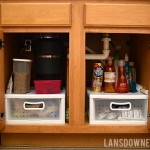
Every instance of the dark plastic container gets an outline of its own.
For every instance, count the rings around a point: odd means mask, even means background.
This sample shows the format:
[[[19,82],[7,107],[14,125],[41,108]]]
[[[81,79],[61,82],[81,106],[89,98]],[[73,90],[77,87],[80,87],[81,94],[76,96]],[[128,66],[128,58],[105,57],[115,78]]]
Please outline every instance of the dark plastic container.
[[[61,39],[53,37],[43,37],[36,39],[33,43],[32,47],[35,58],[35,72],[38,79],[45,80],[62,80],[66,73],[67,61],[67,50],[66,50],[63,42]]]

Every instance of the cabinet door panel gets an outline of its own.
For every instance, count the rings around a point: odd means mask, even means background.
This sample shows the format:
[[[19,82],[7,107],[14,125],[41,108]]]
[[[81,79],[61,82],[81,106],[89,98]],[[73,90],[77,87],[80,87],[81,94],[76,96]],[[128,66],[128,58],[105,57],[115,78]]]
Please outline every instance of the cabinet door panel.
[[[5,126],[4,117],[3,118],[2,113],[4,113],[4,93],[5,95],[4,90],[5,92],[4,87],[4,50],[1,46],[2,46],[3,36],[3,34],[1,30],[0,29],[0,132],[4,127]]]
[[[150,131],[150,66],[149,69],[149,82],[148,80],[149,84],[149,90],[148,88],[149,92],[148,105],[148,128]],[[149,40],[149,46],[148,44],[149,48],[148,56],[150,59],[150,37]],[[149,58],[148,65],[149,67],[150,65],[150,60]]]
[[[147,81],[148,83],[148,91],[149,89],[148,95],[149,93],[148,100],[148,128],[150,131],[150,35],[148,39],[146,39],[146,41],[148,46],[147,57],[143,57],[144,60],[146,60],[145,58],[149,58],[147,60],[147,62],[148,63],[143,65],[147,66],[148,70],[147,73],[146,71],[148,78],[149,76],[149,80]]]
[[[103,26],[107,27],[108,26],[133,26],[137,27],[144,26],[150,26],[150,4],[108,4],[90,3],[86,3],[84,8],[85,18],[85,26]]]
[[[41,25],[46,26],[44,25],[53,26],[61,26],[59,25],[69,26],[71,23],[71,4],[69,3],[3,3],[1,6],[2,17],[1,18],[1,22],[3,26],[9,26],[16,25],[14,26],[33,25]]]

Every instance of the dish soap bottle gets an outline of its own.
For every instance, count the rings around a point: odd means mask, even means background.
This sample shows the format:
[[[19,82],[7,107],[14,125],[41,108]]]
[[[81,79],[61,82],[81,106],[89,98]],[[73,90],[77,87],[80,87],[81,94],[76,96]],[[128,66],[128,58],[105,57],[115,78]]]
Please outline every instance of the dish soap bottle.
[[[127,83],[129,87],[129,59],[128,54],[125,54],[125,69],[127,82]]]
[[[123,60],[119,60],[118,65],[118,77],[116,91],[118,93],[128,93],[129,91],[129,87],[127,81],[125,67],[125,61]]]
[[[115,88],[116,90],[118,76],[118,63],[119,57],[118,50],[116,50],[114,56],[114,65],[116,73],[115,84]]]
[[[130,92],[137,92],[136,87],[136,70],[134,66],[134,62],[129,62],[129,88]]]
[[[114,93],[115,91],[115,76],[116,78],[115,66],[113,64],[113,57],[108,57],[107,60],[107,65],[105,69],[104,70],[104,92],[109,93]]]

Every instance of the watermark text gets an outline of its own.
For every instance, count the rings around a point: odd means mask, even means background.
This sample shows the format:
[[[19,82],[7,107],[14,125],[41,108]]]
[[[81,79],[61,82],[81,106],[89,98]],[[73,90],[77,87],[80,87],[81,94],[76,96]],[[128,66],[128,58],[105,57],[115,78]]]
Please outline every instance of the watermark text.
[[[126,147],[124,148],[131,147],[137,147],[142,148],[140,147],[146,148],[150,148],[150,139],[104,139],[104,147]]]

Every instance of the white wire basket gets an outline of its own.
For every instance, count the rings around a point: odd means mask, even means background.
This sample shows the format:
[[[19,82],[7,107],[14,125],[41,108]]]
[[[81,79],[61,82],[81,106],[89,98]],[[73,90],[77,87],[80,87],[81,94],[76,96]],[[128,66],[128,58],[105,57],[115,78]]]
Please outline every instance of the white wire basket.
[[[89,89],[87,92],[89,100],[89,123],[92,124],[135,124],[147,124],[148,104],[148,95],[145,95],[138,92],[136,93],[119,94],[115,93],[99,93],[91,92]]]
[[[36,94],[32,91],[31,93],[27,94],[5,94],[5,100],[6,120],[6,124],[64,124],[65,122],[65,91],[64,91],[60,94]]]

